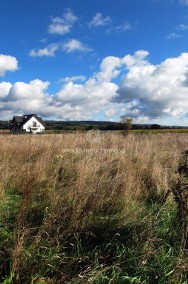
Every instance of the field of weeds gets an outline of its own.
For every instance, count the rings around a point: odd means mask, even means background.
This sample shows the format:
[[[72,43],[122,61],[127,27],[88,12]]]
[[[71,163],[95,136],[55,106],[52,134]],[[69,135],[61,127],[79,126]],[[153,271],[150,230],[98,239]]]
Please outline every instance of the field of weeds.
[[[182,197],[182,184],[180,180],[180,165],[182,161],[182,153],[188,149],[188,133],[160,133],[149,135],[130,134],[125,137],[115,133],[75,133],[54,135],[14,135],[0,136],[0,270],[0,283],[6,284],[11,283],[29,284],[94,283],[98,284],[129,283],[150,284],[161,283],[188,283],[187,248],[187,227],[185,220],[187,196]],[[184,185],[186,188],[186,165],[184,171]],[[185,210],[180,215],[182,206]]]

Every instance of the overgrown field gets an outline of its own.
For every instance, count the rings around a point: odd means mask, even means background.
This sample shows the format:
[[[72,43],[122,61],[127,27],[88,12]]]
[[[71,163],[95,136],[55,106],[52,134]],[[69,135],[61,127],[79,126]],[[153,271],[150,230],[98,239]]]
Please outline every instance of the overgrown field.
[[[186,212],[180,214],[181,206],[187,207],[185,195],[182,206],[181,192],[180,169],[182,158],[182,153],[188,149],[188,134],[182,133],[142,134],[131,134],[125,137],[115,133],[106,133],[90,135],[83,133],[67,133],[56,135],[14,135],[0,136],[0,276],[0,283],[6,284],[11,283],[29,284],[92,283],[96,284],[131,283],[148,284],[163,283],[184,284],[188,283],[187,234],[187,227],[184,219]],[[186,189],[186,167],[184,167],[184,185]]]

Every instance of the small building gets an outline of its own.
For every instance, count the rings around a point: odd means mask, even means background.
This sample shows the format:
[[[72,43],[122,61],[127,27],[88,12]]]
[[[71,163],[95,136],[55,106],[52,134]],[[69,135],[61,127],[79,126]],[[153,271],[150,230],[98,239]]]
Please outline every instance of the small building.
[[[41,117],[39,117],[35,114],[27,114],[29,115],[18,116],[14,116],[11,123],[11,131],[14,132],[23,132],[36,134],[37,133],[43,133],[45,130],[45,124]]]

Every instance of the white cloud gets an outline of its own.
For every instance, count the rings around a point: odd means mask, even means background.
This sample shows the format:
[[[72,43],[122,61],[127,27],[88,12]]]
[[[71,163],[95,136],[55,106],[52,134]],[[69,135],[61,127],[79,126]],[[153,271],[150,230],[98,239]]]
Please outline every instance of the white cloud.
[[[18,100],[23,99],[28,101],[38,99],[44,98],[43,92],[48,88],[49,84],[49,82],[44,82],[38,79],[32,81],[31,80],[29,84],[22,82],[16,82],[10,89],[7,99],[12,101],[13,100]]]
[[[188,0],[180,0],[180,4],[181,3],[185,5],[188,5]]]
[[[132,29],[132,27],[130,23],[125,23],[119,26],[117,26],[114,28],[118,31],[127,31]]]
[[[177,39],[182,37],[182,35],[174,32],[167,35],[168,40],[169,39]]]
[[[115,93],[118,87],[115,83],[107,82],[100,82],[95,79],[96,78],[91,78],[84,84],[75,84],[72,82],[65,84],[57,95],[58,102],[59,101],[64,102],[68,102],[72,104],[78,104],[76,103],[81,102],[85,105],[90,104],[95,104],[98,110],[97,103],[99,105],[98,106],[105,105],[108,101]]]
[[[181,38],[183,36],[183,32],[187,30],[188,29],[188,25],[187,25],[183,23],[181,25],[180,23],[177,27],[176,25],[176,31],[171,33],[166,36],[166,38],[172,40]],[[181,35],[180,33],[181,31]]]
[[[119,69],[121,67],[122,63],[120,58],[112,56],[107,56],[109,57],[104,58],[100,66],[100,72],[96,74],[97,79],[102,82],[109,82],[114,78],[118,76],[120,72]]]
[[[106,111],[105,112],[106,117],[110,118],[117,114],[117,110],[114,108],[112,107],[110,108]]]
[[[7,88],[6,93],[1,100],[0,109],[2,116],[4,115],[9,119],[11,119],[11,116],[20,114],[29,113],[34,113],[41,114],[44,116],[49,113],[55,113],[55,109],[53,106],[53,96],[50,96],[46,91],[49,85],[49,82],[44,82],[38,79],[36,79],[28,83],[22,82],[17,82],[13,85],[7,82],[6,88]],[[1,92],[1,83],[0,85],[0,94]]]
[[[78,76],[66,77],[59,80],[59,82],[62,82],[67,83],[73,81],[71,82],[80,81],[85,81],[86,79],[86,77],[81,75]]]
[[[79,119],[77,120],[91,119],[93,114],[102,110],[107,111],[109,107],[113,108],[114,104],[109,101],[115,94],[118,87],[115,83],[111,82],[111,80],[120,74],[114,71],[119,68],[120,60],[115,57],[108,57],[101,63],[100,72],[95,74],[84,82],[79,84],[73,82],[79,80],[86,79],[82,76],[75,76],[71,78],[65,78],[65,82],[57,94],[51,95],[46,92],[50,82],[44,82],[38,79],[28,83],[22,82],[16,82],[13,86],[8,82],[2,86],[3,97],[0,106],[1,113],[5,115],[13,115],[25,113],[36,113],[43,116],[43,117],[50,116],[62,119]],[[0,93],[1,91],[1,84],[0,86]]]
[[[6,97],[9,93],[10,89],[12,86],[13,85],[9,82],[1,82],[0,85],[0,98]]]
[[[149,51],[139,50],[132,55],[129,54],[123,57],[108,56],[102,60],[99,70],[87,79],[82,76],[65,77],[62,81],[62,85],[57,93],[52,95],[47,93],[49,82],[44,82],[38,79],[32,81],[28,83],[22,82],[17,82],[13,85],[8,82],[4,82],[0,83],[0,108],[2,115],[14,115],[24,113],[36,113],[45,117],[55,117],[58,119],[67,119],[78,120],[91,119],[93,115],[99,112],[104,112],[109,119],[125,114],[134,118],[135,123],[149,120],[154,122],[164,118],[184,119],[188,114],[188,53],[183,53],[177,57],[167,59],[156,65],[151,64],[148,59]]]
[[[0,54],[0,76],[4,76],[6,72],[10,71],[14,71],[18,70],[18,62],[16,58],[14,57],[13,56]]]
[[[63,85],[61,89],[57,94],[57,100],[63,102],[68,102],[74,104],[81,101],[85,106],[86,104],[89,110],[90,105],[95,106],[99,111],[101,106],[104,106],[110,102],[111,98],[115,95],[118,88],[117,84],[110,81],[115,78],[119,77],[119,69],[122,65],[121,58],[110,56],[105,58],[101,63],[100,67],[100,71],[96,73],[91,77],[83,84],[76,84],[73,82],[69,82]]]
[[[111,23],[111,18],[108,16],[105,17],[101,14],[103,13],[97,13],[89,23],[89,27],[91,28],[95,27],[99,27],[103,26],[108,25]]]
[[[58,43],[54,43],[49,45],[48,46],[38,50],[33,49],[30,51],[29,56],[34,57],[39,57],[46,56],[51,57],[55,56],[55,52],[58,50],[59,46],[59,44]]]
[[[76,112],[77,117],[80,119],[91,119],[93,114],[103,111],[109,115],[117,112],[116,106],[114,109],[115,104],[111,102],[112,97],[115,95],[118,88],[117,84],[110,81],[119,75],[120,59],[116,57],[106,57],[102,62],[100,66],[100,71],[96,73],[82,84],[77,84],[72,81],[67,83],[63,85],[60,91],[56,94],[55,98],[57,102],[63,106],[67,105],[71,107],[70,111],[72,111],[72,117],[71,112],[65,116],[69,118],[74,119],[74,113]]]
[[[177,26],[177,30],[179,30],[184,31],[188,29],[188,25],[184,24],[181,24]]]
[[[80,41],[76,39],[71,39],[64,42],[59,42],[50,44],[47,46],[43,48],[36,50],[38,49],[33,49],[29,52],[29,56],[34,57],[45,57],[43,56],[50,57],[54,57],[57,51],[64,51],[68,53],[77,52],[89,52],[93,50]]]
[[[137,102],[137,106],[131,109],[132,112],[137,110],[137,116],[146,116],[154,118],[169,116],[181,116],[188,115],[187,104],[188,106],[188,98],[187,94],[188,90],[188,53],[182,53],[179,57],[166,59],[165,61],[158,65],[152,65],[144,58],[139,58],[135,55],[126,57],[124,61],[127,66],[127,73],[123,76],[118,92],[117,90],[118,96],[114,98],[114,101],[120,103],[127,103],[135,101]],[[125,62],[129,59],[127,63]]]
[[[48,32],[52,34],[53,34],[66,35],[64,34],[70,33],[71,29],[76,21],[78,20],[78,17],[74,15],[72,11],[69,8],[66,13],[62,16],[64,17],[56,17],[52,18],[52,22],[48,27]]]
[[[82,42],[76,39],[71,39],[62,44],[62,46],[63,50],[64,50],[69,53],[77,51],[86,52],[92,51],[93,50],[82,43]]]
[[[116,26],[112,26],[109,28],[108,28],[106,32],[108,33],[115,32],[125,32],[129,31],[133,29],[132,25],[130,23],[126,22],[126,23]]]

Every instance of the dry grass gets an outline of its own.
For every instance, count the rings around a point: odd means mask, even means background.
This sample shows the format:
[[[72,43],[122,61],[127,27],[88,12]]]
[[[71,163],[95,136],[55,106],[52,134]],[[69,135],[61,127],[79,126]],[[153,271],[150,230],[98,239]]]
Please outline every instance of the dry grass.
[[[5,193],[11,189],[20,190],[25,190],[25,185],[31,179],[40,183],[45,183],[52,189],[57,186],[57,179],[65,179],[63,172],[66,171],[66,175],[71,175],[74,180],[71,184],[75,191],[83,191],[85,195],[88,190],[97,191],[100,187],[104,187],[109,193],[116,192],[117,188],[121,188],[125,195],[137,198],[142,198],[143,194],[148,195],[146,183],[151,183],[150,190],[151,186],[157,195],[165,194],[173,181],[176,177],[175,173],[181,153],[188,148],[188,134],[179,134],[135,135],[130,135],[125,138],[112,133],[101,134],[99,141],[94,142],[88,141],[86,133],[74,133],[72,134],[32,136],[28,135],[10,136],[0,136],[0,174],[1,194]],[[62,177],[58,176],[62,174]]]
[[[94,142],[89,140],[87,134],[78,133],[74,134],[31,136],[4,136],[0,137],[1,146],[0,153],[0,175],[1,197],[7,198],[7,193],[24,195],[25,200],[35,199],[36,207],[38,201],[45,202],[50,209],[52,216],[57,219],[61,211],[65,218],[68,216],[63,212],[69,207],[69,226],[80,227],[84,217],[92,216],[96,211],[105,210],[110,210],[110,208],[121,208],[120,212],[122,216],[119,220],[130,214],[131,206],[125,206],[128,204],[135,204],[142,201],[150,203],[157,201],[163,201],[168,190],[177,178],[176,171],[181,153],[188,147],[188,135],[184,134],[180,136],[177,134],[159,134],[150,136],[146,135],[139,136],[135,135],[131,135],[125,138],[121,136],[111,133],[101,134],[100,139]],[[134,213],[139,215],[139,209]]]
[[[14,231],[12,252],[12,274],[24,275],[28,273],[28,266],[32,263],[32,274],[36,273],[37,261],[33,263],[31,259],[32,253],[23,251],[28,247],[36,254],[41,254],[40,250],[44,250],[46,241],[46,250],[51,246],[56,248],[57,257],[68,263],[67,259],[62,256],[62,242],[68,238],[69,246],[72,232],[93,232],[91,228],[102,228],[103,233],[109,231],[109,227],[116,229],[132,224],[137,225],[141,221],[147,206],[152,206],[154,203],[164,205],[168,191],[177,180],[177,169],[181,153],[188,149],[188,134],[167,133],[163,134],[141,135],[131,134],[126,137],[113,133],[101,133],[96,141],[91,139],[87,133],[74,133],[55,135],[20,135],[0,136],[0,193],[3,206],[9,203],[11,196],[21,196],[15,211],[15,220],[11,221]],[[70,280],[70,272],[66,268],[60,278]],[[74,266],[74,260],[78,266],[79,252],[76,258],[71,257],[70,265]],[[53,279],[54,275],[56,267],[48,278]],[[2,218],[7,218],[7,213],[3,212]],[[54,283],[65,283],[54,280]],[[35,284],[44,282],[31,282]],[[13,210],[10,205],[9,211]],[[23,283],[32,283],[28,281]]]

